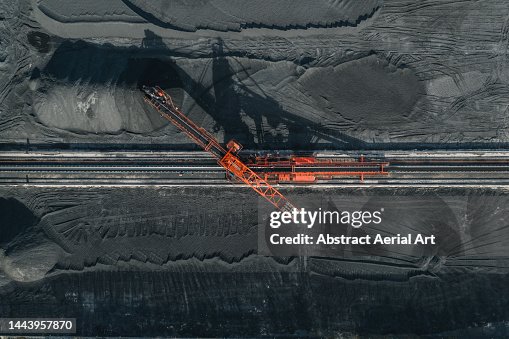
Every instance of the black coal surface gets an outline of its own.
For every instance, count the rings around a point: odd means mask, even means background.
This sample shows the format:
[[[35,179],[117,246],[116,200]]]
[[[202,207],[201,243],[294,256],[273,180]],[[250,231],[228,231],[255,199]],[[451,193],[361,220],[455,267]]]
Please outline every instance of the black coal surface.
[[[431,335],[475,333],[477,337],[494,337],[506,335],[509,300],[506,251],[508,240],[507,211],[496,208],[504,204],[508,194],[501,191],[479,190],[472,194],[465,190],[383,190],[386,197],[399,193],[401,198],[393,200],[393,205],[412,205],[412,196],[427,197],[427,208],[441,211],[435,215],[419,212],[420,207],[414,202],[411,214],[400,208],[400,218],[387,214],[387,232],[403,232],[405,228],[425,231],[446,223],[456,229],[438,232],[449,239],[442,252],[431,256],[411,255],[393,252],[380,256],[309,257],[305,262],[297,258],[266,257],[257,254],[257,197],[242,188],[193,187],[147,188],[63,188],[50,190],[43,188],[23,188],[16,191],[2,190],[2,195],[16,198],[2,200],[2,212],[14,211],[19,215],[40,215],[40,220],[26,219],[37,224],[19,234],[16,239],[29,245],[33,236],[38,233],[37,247],[24,246],[11,253],[0,254],[0,315],[12,317],[77,317],[79,335],[150,336],[229,336],[237,337],[286,335],[333,336],[338,334],[393,335]],[[291,190],[297,196],[320,200],[327,193],[304,189]],[[364,190],[344,189],[335,192],[364,198]],[[383,199],[367,198],[367,206],[377,208]],[[10,225],[22,228],[27,224],[8,218]],[[40,269],[34,272],[26,260],[35,261]],[[459,237],[464,248],[458,247]]]
[[[0,245],[6,246],[10,242],[18,235],[23,233],[23,232],[37,223],[38,219],[29,208],[15,198],[0,198]]]
[[[415,278],[406,282],[347,280],[338,277],[278,272],[259,273],[195,272],[155,272],[126,270],[113,272],[88,272],[64,275],[28,285],[14,284],[1,297],[0,314],[15,317],[78,317],[78,334],[85,336],[172,336],[242,337],[290,335],[313,336],[333,336],[339,333],[373,335],[438,335],[443,332],[464,330],[465,334],[478,332],[478,337],[504,337],[509,333],[504,321],[509,315],[509,295],[507,289],[508,275],[460,274]],[[482,328],[468,333],[467,328],[473,326]]]
[[[197,146],[143,102],[140,85],[159,85],[170,92],[185,114],[224,143],[234,137],[248,149],[324,150],[509,149],[509,83],[508,32],[509,2],[505,0],[466,1],[358,0],[305,1],[153,0],[49,0],[31,1],[0,1],[0,150],[12,150],[197,150]],[[404,191],[409,195],[433,196],[427,207],[440,211],[433,215],[426,213],[389,214],[393,234],[407,227],[421,230],[438,229],[449,241],[437,255],[393,252],[386,256],[344,257],[281,258],[257,255],[257,197],[245,187],[197,186],[176,187],[61,187],[21,186],[0,188],[0,317],[77,317],[78,335],[238,337],[283,336],[367,337],[371,336],[509,338],[509,301],[508,260],[509,218],[505,189],[356,189],[319,187],[314,193],[302,188],[288,189],[318,202],[327,194],[388,193],[383,199],[368,202],[376,209]],[[451,196],[434,199],[436,190]],[[443,227],[444,221],[455,226],[454,230]]]

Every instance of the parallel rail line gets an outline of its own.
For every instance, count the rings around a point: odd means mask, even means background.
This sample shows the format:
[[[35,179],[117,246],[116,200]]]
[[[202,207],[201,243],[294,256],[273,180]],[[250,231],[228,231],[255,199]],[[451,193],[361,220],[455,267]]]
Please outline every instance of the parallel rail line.
[[[126,153],[103,156],[88,156],[81,153],[75,156],[57,154],[10,154],[0,152],[0,184],[40,184],[49,183],[54,185],[84,182],[105,185],[117,183],[139,183],[148,185],[199,183],[226,184],[224,169],[211,158],[182,153],[176,156],[162,156],[158,154],[146,154],[142,156],[132,156]],[[403,156],[396,158],[369,158],[390,163],[386,166],[387,176],[366,178],[364,185],[369,184],[392,185],[423,184],[436,185],[477,184],[482,185],[491,184],[509,185],[509,156],[499,157],[495,156],[468,158],[443,158],[409,157]],[[335,185],[353,185],[360,184],[359,179],[352,174],[318,181],[310,184],[319,186],[328,184]],[[337,164],[330,167],[326,165],[299,168],[298,171],[316,171],[325,172],[339,169]],[[287,171],[287,168],[250,165],[253,170],[260,173],[268,172]],[[342,172],[353,172],[370,170],[369,166],[348,165],[341,168]],[[330,159],[337,159],[331,155]]]

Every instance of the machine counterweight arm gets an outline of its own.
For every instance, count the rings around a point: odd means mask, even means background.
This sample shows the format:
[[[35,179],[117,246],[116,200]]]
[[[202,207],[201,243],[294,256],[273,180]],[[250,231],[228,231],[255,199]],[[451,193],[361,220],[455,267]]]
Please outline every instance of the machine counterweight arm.
[[[280,210],[289,211],[293,210],[294,206],[277,190],[266,181],[249,168],[235,155],[230,152],[228,152],[218,163],[229,172],[246,184],[253,188],[259,194],[265,198]]]

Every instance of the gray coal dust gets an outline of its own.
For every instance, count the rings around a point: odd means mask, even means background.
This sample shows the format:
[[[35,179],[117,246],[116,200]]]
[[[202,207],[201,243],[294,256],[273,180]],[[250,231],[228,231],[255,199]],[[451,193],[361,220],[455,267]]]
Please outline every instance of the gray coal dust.
[[[223,143],[235,138],[248,150],[334,151],[363,150],[500,150],[509,148],[509,2],[504,0],[462,1],[430,0],[243,1],[93,0],[0,1],[0,151],[63,150],[81,151],[141,150],[196,151],[200,148],[144,102],[140,87],[158,85],[171,94],[183,112]],[[509,336],[509,216],[506,210],[507,189],[501,187],[453,188],[349,188],[283,187],[282,192],[315,200],[325,195],[425,196],[441,214],[402,215],[412,228],[440,227],[442,217],[454,221],[454,231],[442,231],[452,241],[434,255],[392,252],[384,255],[350,256],[275,257],[258,254],[258,196],[244,186],[51,187],[24,185],[0,187],[0,318],[31,317],[77,318],[78,336],[271,337],[275,336],[376,337],[419,337],[501,338]],[[388,217],[397,232],[399,213]],[[373,199],[366,206],[378,207],[386,201]],[[409,204],[404,198],[391,203]]]

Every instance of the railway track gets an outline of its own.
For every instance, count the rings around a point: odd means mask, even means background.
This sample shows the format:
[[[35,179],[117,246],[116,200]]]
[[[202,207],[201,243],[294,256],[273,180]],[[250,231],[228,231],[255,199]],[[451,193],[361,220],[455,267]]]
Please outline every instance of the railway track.
[[[58,185],[81,184],[107,185],[112,184],[135,184],[148,185],[171,184],[228,184],[224,170],[218,166],[213,158],[202,152],[139,152],[132,152],[93,153],[89,152],[69,153],[50,152],[42,153],[18,153],[2,152],[0,156],[0,184],[6,185],[19,184],[45,184]],[[425,153],[417,155],[401,154],[388,154],[381,156],[380,152],[371,155],[371,159],[390,163],[386,168],[389,175],[364,178],[364,185],[509,185],[509,153],[491,153],[470,155],[462,153],[455,156],[450,154],[446,156],[429,155]],[[311,185],[360,185],[359,177],[346,175],[325,180],[319,180]],[[346,172],[356,172],[361,168],[354,166],[342,169]],[[338,158],[337,154],[331,153],[319,155],[323,158]],[[261,173],[270,169],[253,166],[252,169]],[[320,166],[314,170],[327,171],[328,166]]]

